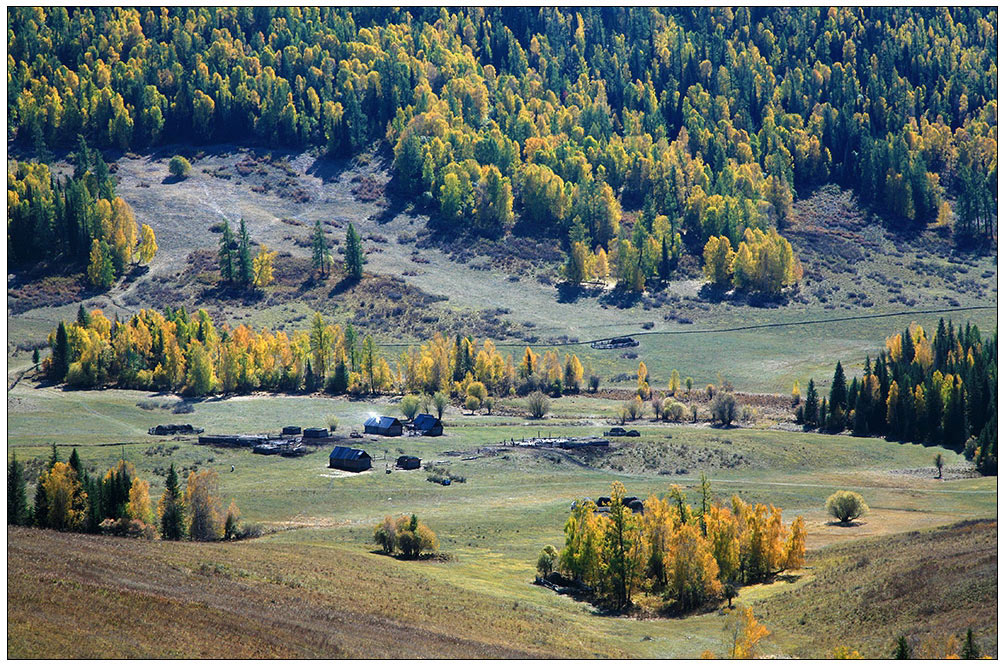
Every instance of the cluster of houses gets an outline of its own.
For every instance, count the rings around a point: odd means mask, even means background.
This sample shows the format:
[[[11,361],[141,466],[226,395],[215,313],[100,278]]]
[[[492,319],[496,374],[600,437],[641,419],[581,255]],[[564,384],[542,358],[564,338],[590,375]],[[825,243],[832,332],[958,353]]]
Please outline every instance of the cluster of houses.
[[[429,414],[418,414],[411,423],[404,424],[396,418],[387,416],[372,416],[364,422],[364,432],[368,434],[374,434],[382,436],[402,436],[406,427],[412,434],[424,436],[441,436],[443,432],[443,427],[440,419]]]
[[[403,423],[397,418],[386,416],[373,416],[364,421],[364,433],[389,437],[402,436],[407,429],[412,435],[427,436],[442,436],[443,426],[440,419],[429,414],[419,414],[409,423]],[[340,445],[335,447],[329,455],[329,468],[353,472],[360,472],[372,468],[372,457],[364,450]],[[402,455],[396,461],[396,467],[404,470],[417,469],[421,466],[421,460],[414,456]]]
[[[249,448],[254,453],[266,455],[276,454],[288,457],[300,456],[307,453],[306,446],[317,446],[344,441],[326,428],[302,428],[298,426],[284,426],[280,436],[235,434],[199,435],[198,444],[230,448]],[[407,429],[409,434],[419,436],[443,436],[443,426],[440,419],[430,414],[420,414],[407,424],[393,417],[375,415],[364,422],[364,433],[390,437],[402,436]],[[372,458],[365,450],[336,444],[329,456],[329,468],[355,472],[364,471],[372,467]],[[203,433],[202,429],[187,424],[159,426],[150,429],[150,434],[165,435],[188,433],[194,434]],[[407,470],[420,468],[422,462],[418,457],[405,455],[397,458],[396,468]],[[350,437],[362,437],[354,431]]]

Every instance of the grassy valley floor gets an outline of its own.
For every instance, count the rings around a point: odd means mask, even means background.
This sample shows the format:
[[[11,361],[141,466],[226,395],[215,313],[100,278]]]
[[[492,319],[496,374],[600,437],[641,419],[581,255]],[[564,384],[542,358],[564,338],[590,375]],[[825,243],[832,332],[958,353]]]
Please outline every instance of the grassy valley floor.
[[[778,655],[821,656],[840,643],[883,657],[898,635],[976,629],[987,651],[997,649],[988,628],[996,623],[994,563],[988,559],[998,541],[993,522],[944,529],[962,520],[985,521],[996,516],[996,478],[934,477],[931,459],[937,450],[953,470],[965,461],[950,451],[875,439],[744,428],[718,429],[637,422],[642,436],[591,454],[501,446],[534,435],[597,435],[610,423],[617,401],[583,397],[555,400],[554,415],[536,423],[519,416],[465,416],[452,409],[446,416],[446,436],[352,440],[375,457],[374,470],[353,476],[328,471],[326,449],[295,459],[199,446],[190,439],[155,438],[144,431],[158,422],[190,422],[212,433],[276,431],[284,424],[323,425],[327,414],[339,416],[343,433],[371,412],[394,413],[395,404],[329,398],[250,396],[198,402],[192,414],[170,414],[175,398],[130,391],[65,392],[21,383],[9,395],[8,449],[27,462],[30,480],[55,440],[62,460],[76,444],[85,467],[101,472],[124,455],[152,485],[151,497],[160,497],[166,468],[218,470],[223,502],[236,501],[246,522],[261,523],[269,534],[259,539],[223,544],[144,542],[24,529],[8,531],[9,657],[243,656],[433,656],[696,657],[705,649],[722,652],[724,616],[716,612],[683,617],[645,620],[599,615],[591,606],[532,585],[537,554],[546,543],[561,547],[570,504],[576,499],[606,494],[613,479],[622,481],[633,496],[664,492],[675,482],[695,498],[701,472],[709,474],[715,498],[774,503],[788,521],[800,514],[808,521],[808,567],[773,583],[743,588],[740,597],[773,632],[763,651]],[[445,559],[405,563],[373,553],[372,527],[385,516],[415,513],[437,532]],[[853,528],[833,526],[823,509],[825,498],[842,487],[862,493],[873,510]],[[467,481],[447,487],[429,483],[423,470],[384,474],[384,460],[404,453],[440,463]],[[924,586],[904,587],[898,580],[919,580],[913,557],[931,550]],[[866,619],[835,629],[836,609]],[[905,618],[887,621],[902,604]]]

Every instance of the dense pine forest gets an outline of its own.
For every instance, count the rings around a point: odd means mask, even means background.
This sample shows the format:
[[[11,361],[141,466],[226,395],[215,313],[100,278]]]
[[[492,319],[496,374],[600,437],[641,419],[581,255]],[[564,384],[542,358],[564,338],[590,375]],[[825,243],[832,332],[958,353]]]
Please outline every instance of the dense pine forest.
[[[830,181],[850,188],[897,226],[915,231],[930,224],[951,225],[960,243],[985,242],[995,234],[997,166],[997,11],[984,8],[588,9],[544,8],[244,8],[15,8],[8,10],[8,135],[43,160],[54,150],[76,146],[80,136],[101,149],[141,150],[168,142],[245,142],[249,136],[269,147],[320,148],[331,156],[351,155],[377,140],[393,146],[397,190],[429,208],[444,232],[463,229],[491,237],[512,231],[559,237],[569,250],[566,278],[575,282],[610,271],[623,288],[636,290],[672,274],[683,251],[697,256],[738,251],[740,269],[710,270],[712,281],[754,291],[776,292],[798,280],[799,268],[784,237],[768,242],[750,233],[782,233],[793,196]],[[622,210],[641,211],[630,230],[622,227]]]
[[[854,377],[849,385],[840,362],[836,364],[828,398],[820,399],[811,379],[805,402],[797,408],[796,419],[807,427],[836,432],[850,428],[858,436],[884,435],[891,440],[936,444],[962,453],[975,463],[982,474],[997,474],[997,333],[983,339],[977,326],[955,327],[941,319],[933,336],[917,324],[886,339],[886,348],[875,360],[865,359],[863,378]]]

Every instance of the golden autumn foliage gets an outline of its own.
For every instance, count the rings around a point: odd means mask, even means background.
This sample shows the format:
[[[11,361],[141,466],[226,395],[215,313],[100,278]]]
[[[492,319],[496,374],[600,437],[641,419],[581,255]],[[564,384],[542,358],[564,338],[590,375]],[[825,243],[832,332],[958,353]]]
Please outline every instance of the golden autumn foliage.
[[[197,396],[218,392],[245,393],[255,390],[290,392],[304,389],[353,394],[402,392],[431,395],[439,392],[464,398],[472,382],[483,385],[486,395],[508,395],[515,391],[578,392],[582,386],[584,368],[575,353],[560,358],[556,349],[535,354],[528,346],[518,367],[510,355],[503,356],[492,341],[459,336],[454,341],[438,333],[430,340],[402,351],[392,365],[370,336],[361,336],[349,325],[330,324],[316,313],[308,330],[291,332],[256,331],[244,325],[217,328],[204,309],[191,316],[186,311],[167,309],[166,314],[146,309],[125,320],[111,322],[98,310],[91,311],[88,322],[64,323],[67,339],[67,373],[55,379],[83,388],[114,384],[123,388],[185,392]],[[53,377],[54,365],[48,359],[43,368]],[[51,344],[56,346],[58,327],[49,336]]]
[[[626,494],[620,482],[612,485],[609,508],[601,510],[591,501],[576,502],[565,526],[566,544],[559,554],[557,568],[566,575],[581,581],[598,592],[598,600],[618,606],[631,603],[631,590],[638,589],[663,598],[670,609],[683,612],[720,599],[726,585],[760,582],[781,571],[801,567],[805,554],[805,523],[799,516],[786,528],[778,508],[761,505],[748,505],[735,496],[730,506],[713,503],[707,495],[698,509],[691,508],[682,490],[674,485],[663,499],[652,495],[644,502],[642,516],[634,515],[620,501]],[[612,572],[616,573],[617,593],[612,595]],[[611,549],[612,538],[620,547]]]
[[[738,607],[729,613],[725,628],[728,642],[728,659],[753,659],[759,656],[758,648],[761,641],[769,635],[770,631],[756,620],[752,610],[748,607]]]
[[[225,526],[224,522],[225,516],[223,512],[219,496],[218,481],[218,476],[215,470],[208,469],[197,472],[190,472],[186,485],[184,504],[188,514],[188,533],[193,540],[204,541],[219,540],[223,535]]]
[[[153,523],[154,518],[149,493],[149,482],[134,477],[129,492],[129,500],[126,508],[129,517],[149,525]]]
[[[717,286],[727,286],[731,279],[733,262],[735,257],[735,253],[728,238],[724,236],[712,236],[706,244],[703,251],[704,262],[703,270],[706,278]]]
[[[48,518],[45,524],[50,528],[60,530],[75,530],[81,528],[86,512],[87,495],[82,489],[76,472],[70,465],[60,462],[56,462],[52,469],[46,472],[39,478],[47,498]]]
[[[253,260],[253,278],[252,282],[255,287],[262,289],[272,283],[273,279],[273,262],[277,252],[269,252],[267,247],[263,244],[260,248],[258,253]]]

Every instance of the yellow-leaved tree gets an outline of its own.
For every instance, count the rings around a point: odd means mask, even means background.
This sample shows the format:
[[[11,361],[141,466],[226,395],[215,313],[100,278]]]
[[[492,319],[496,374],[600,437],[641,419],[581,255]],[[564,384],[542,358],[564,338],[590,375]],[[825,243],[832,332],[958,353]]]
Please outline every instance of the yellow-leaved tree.
[[[208,469],[198,472],[191,472],[187,480],[184,503],[188,512],[189,524],[188,532],[191,539],[202,541],[218,540],[223,536],[224,528],[224,519],[218,491],[218,476],[215,470]]]
[[[730,611],[725,627],[729,659],[753,659],[759,656],[759,643],[771,633],[764,625],[759,623],[754,616],[751,608],[738,606],[735,610]]]
[[[52,529],[63,530],[78,530],[82,524],[86,513],[87,501],[87,495],[82,489],[76,472],[68,463],[56,462],[49,472],[43,474],[40,480],[47,499],[48,513],[46,525]]]
[[[145,264],[150,262],[156,254],[158,247],[153,229],[148,224],[143,224],[141,228],[140,241],[138,252],[140,262]]]
[[[703,253],[704,261],[703,271],[706,278],[717,286],[724,287],[728,285],[732,277],[732,268],[735,255],[728,237],[722,236],[712,236],[705,245]]]
[[[260,248],[258,253],[253,260],[253,285],[258,288],[262,289],[270,284],[273,280],[273,262],[276,252],[269,252],[267,247],[263,244]]]
[[[154,520],[151,505],[149,493],[149,482],[136,478],[134,478],[130,487],[129,494],[129,499],[126,508],[128,516],[132,519],[138,520],[148,525],[152,525]]]

